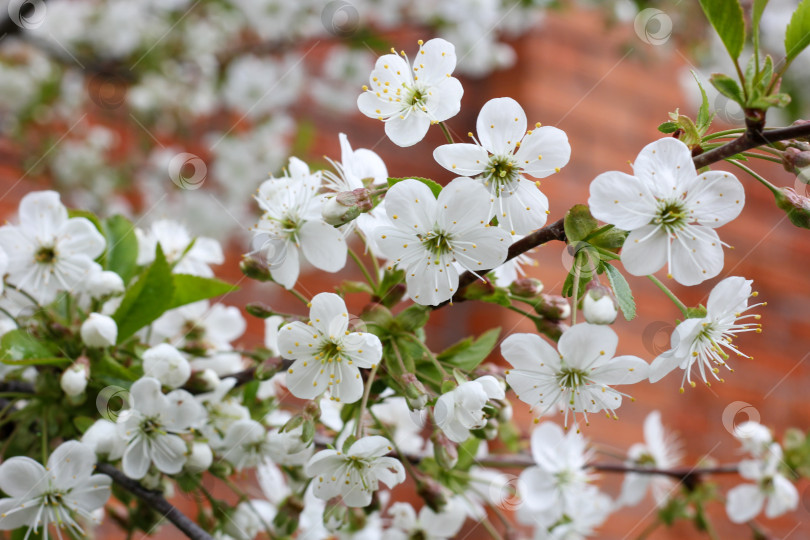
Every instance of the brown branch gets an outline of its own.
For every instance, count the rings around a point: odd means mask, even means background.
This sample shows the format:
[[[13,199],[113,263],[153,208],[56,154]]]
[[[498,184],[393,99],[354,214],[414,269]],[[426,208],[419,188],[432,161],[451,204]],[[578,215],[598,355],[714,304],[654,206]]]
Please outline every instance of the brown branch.
[[[114,482],[137,497],[172,523],[191,540],[213,540],[212,536],[207,533],[194,522],[166,500],[159,492],[148,489],[139,482],[128,477],[121,471],[112,465],[105,463],[97,463],[96,471],[111,477]]]
[[[810,136],[810,123],[792,125],[792,126],[761,131],[751,127],[740,137],[723,145],[696,156],[692,159],[696,168],[700,169],[711,164],[725,159],[750,149],[763,145],[780,141]]]

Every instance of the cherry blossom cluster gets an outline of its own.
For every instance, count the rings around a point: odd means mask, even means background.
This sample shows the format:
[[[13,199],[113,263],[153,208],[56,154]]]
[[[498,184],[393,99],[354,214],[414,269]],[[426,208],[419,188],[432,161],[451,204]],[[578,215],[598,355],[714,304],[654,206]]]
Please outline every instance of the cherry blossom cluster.
[[[475,522],[497,539],[492,514],[511,528],[503,508],[537,538],[570,539],[592,537],[613,512],[638,504],[651,492],[662,522],[702,515],[710,498],[698,488],[703,474],[734,471],[745,480],[724,496],[729,520],[748,524],[762,512],[769,519],[796,509],[799,496],[792,482],[810,468],[803,432],[778,442],[766,427],[750,421],[732,430],[748,458],[726,467],[686,467],[684,446],[653,410],[644,421],[643,438],[614,463],[605,463],[585,433],[594,415],[618,421],[618,408],[633,401],[631,385],[659,382],[678,368],[683,371],[679,390],[722,379],[720,369],[733,370],[731,356],[750,359],[736,339],[743,333],[762,331],[751,279],[725,275],[724,243],[717,231],[743,212],[746,189],[733,173],[695,166],[696,149],[675,136],[645,145],[632,164],[632,173],[605,171],[590,182],[588,205],[576,205],[559,221],[548,225],[549,215],[563,213],[543,194],[539,180],[562,173],[573,154],[565,131],[529,121],[521,104],[509,97],[492,98],[480,110],[469,142],[455,142],[445,124],[461,110],[464,88],[454,75],[459,57],[452,42],[436,38],[420,42],[413,57],[394,50],[376,60],[355,103],[399,147],[415,146],[434,128],[449,139],[430,154],[446,173],[439,179],[391,175],[384,160],[371,149],[353,148],[346,134],[338,134],[341,154],[324,170],[292,156],[283,171],[251,186],[259,213],[240,267],[244,274],[302,302],[294,314],[254,301],[245,310],[265,323],[261,346],[242,348],[247,322],[238,307],[211,301],[235,291],[212,269],[226,260],[219,241],[166,218],[141,227],[121,215],[106,217],[67,208],[56,191],[31,192],[21,200],[15,220],[0,227],[0,397],[0,421],[14,431],[0,449],[0,528],[25,534],[85,536],[108,515],[129,534],[155,531],[164,515],[191,538],[250,539],[258,536],[312,538],[453,538]],[[650,278],[680,312],[667,351],[648,359],[629,354],[613,327],[620,309],[629,321],[637,308],[618,262],[629,276]],[[431,313],[473,300],[518,312],[536,331],[492,329],[435,352],[429,345]],[[562,242],[574,261],[558,296],[524,274],[542,234]],[[305,296],[297,287],[308,265],[326,273],[343,272],[350,259],[364,279]],[[687,306],[655,274],[687,287],[716,279],[705,305]],[[184,495],[198,508],[194,521],[166,507]],[[598,483],[601,472],[625,473],[619,494]],[[395,499],[410,484],[425,503],[420,509]],[[284,22],[253,6],[257,22]],[[346,299],[362,297],[366,305],[354,313]]]

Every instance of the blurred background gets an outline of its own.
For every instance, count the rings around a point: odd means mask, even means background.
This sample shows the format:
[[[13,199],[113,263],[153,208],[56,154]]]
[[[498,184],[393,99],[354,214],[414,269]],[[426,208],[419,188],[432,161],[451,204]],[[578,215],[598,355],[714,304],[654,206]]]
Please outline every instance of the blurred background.
[[[550,222],[560,218],[571,205],[587,202],[589,181],[604,170],[625,170],[644,145],[662,136],[655,128],[677,109],[694,116],[700,94],[690,70],[705,84],[718,130],[744,125],[742,110],[709,87],[708,74],[733,71],[695,2],[492,0],[195,0],[12,0],[0,12],[0,217],[11,219],[21,196],[34,189],[57,188],[68,205],[107,215],[124,213],[142,227],[166,216],[183,222],[193,234],[215,237],[229,247],[227,260],[216,273],[242,288],[222,301],[239,306],[257,299],[284,312],[301,309],[280,287],[247,281],[237,267],[258,214],[251,196],[268,174],[279,174],[291,154],[320,169],[339,156],[338,133],[345,132],[354,148],[371,148],[383,157],[391,177],[424,176],[445,183],[452,178],[432,160],[432,149],[445,141],[437,128],[413,148],[397,148],[385,137],[380,124],[357,113],[356,99],[377,57],[393,47],[413,55],[417,40],[440,36],[455,44],[459,62],[456,72],[465,89],[461,113],[446,123],[458,140],[473,129],[479,108],[490,98],[508,96],[520,101],[530,120],[566,130],[572,146],[572,162],[542,185],[551,202]],[[763,302],[763,334],[744,334],[737,345],[754,358],[735,360],[725,383],[679,392],[676,374],[655,385],[640,384],[631,388],[636,401],[621,408],[620,422],[597,418],[584,433],[602,449],[621,454],[642,438],[642,421],[651,410],[661,410],[664,425],[682,436],[689,465],[699,460],[734,463],[741,455],[731,433],[735,425],[750,418],[771,427],[780,439],[786,427],[810,427],[806,396],[810,375],[810,288],[807,277],[810,249],[809,232],[792,226],[765,188],[734,170],[747,187],[747,204],[741,217],[722,229],[722,238],[730,244],[723,275],[698,287],[673,289],[687,303],[705,302],[711,287],[724,276],[741,275],[753,280]],[[613,325],[621,337],[619,352],[651,360],[666,349],[679,312],[645,279],[632,279],[639,317]],[[507,333],[534,329],[512,312],[464,303],[438,311],[431,320],[430,346],[438,350],[468,335],[498,325]],[[810,59],[805,51],[781,87],[795,98],[787,110],[769,110],[768,126],[779,126],[807,116]],[[549,293],[558,294],[571,261],[560,243],[538,248],[526,273],[541,280]],[[599,538],[637,538],[656,514],[652,500],[619,511],[600,530]],[[763,45],[777,59],[784,55],[783,32],[797,1],[772,0],[762,17]],[[810,533],[810,486],[800,482],[801,503],[794,514],[762,525],[776,538],[807,538]],[[328,289],[355,270],[348,267],[340,276],[310,273],[302,278],[300,289],[310,296]],[[808,189],[777,164],[758,162],[755,168],[776,185]],[[730,525],[719,502],[710,508],[720,539],[748,535],[747,527]],[[659,528],[649,538],[660,539],[698,536],[691,524],[683,523],[670,530]],[[263,324],[249,317],[243,346],[262,343]],[[523,403],[514,402],[517,423],[527,435],[533,424]],[[617,496],[622,479],[604,477],[605,491]],[[481,538],[485,532],[469,523],[458,537]],[[359,313],[367,298],[348,297],[349,308]],[[115,528],[104,527],[99,538],[117,538]],[[738,484],[739,477],[720,478],[723,488]],[[157,536],[175,539],[175,531],[168,525]]]

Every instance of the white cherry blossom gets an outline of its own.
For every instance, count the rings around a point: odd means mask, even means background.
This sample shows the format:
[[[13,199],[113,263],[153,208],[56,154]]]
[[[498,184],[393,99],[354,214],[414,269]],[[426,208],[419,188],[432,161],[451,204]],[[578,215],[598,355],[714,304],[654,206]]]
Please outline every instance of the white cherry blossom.
[[[168,263],[173,265],[172,272],[209,277],[214,277],[210,265],[218,265],[224,263],[224,256],[220,243],[209,237],[192,237],[184,225],[176,221],[168,219],[156,220],[146,231],[139,228],[135,230],[139,245],[138,250],[137,264],[142,265],[149,264],[154,261],[156,249],[159,243]]]
[[[346,505],[352,507],[364,507],[370,504],[373,492],[378,490],[380,481],[390,488],[405,481],[405,469],[398,459],[385,455],[394,450],[389,440],[380,436],[369,436],[356,440],[346,453],[331,449],[323,450],[315,454],[305,466],[305,474],[312,479],[315,497],[325,500],[340,496]]]
[[[117,421],[120,436],[127,441],[127,447],[123,455],[122,465],[124,473],[131,478],[140,479],[144,477],[152,464],[160,471],[169,474],[176,474],[181,470],[187,459],[187,444],[181,436],[187,433],[204,419],[205,412],[192,395],[184,390],[175,390],[166,395],[162,394],[159,381],[151,377],[144,377],[135,382],[130,389],[130,408],[121,413]]]
[[[238,472],[246,468],[253,468],[269,458],[271,453],[271,445],[268,431],[262,424],[250,419],[242,419],[232,423],[229,427],[221,445],[222,457],[232,463]]]
[[[587,423],[589,413],[605,410],[607,416],[617,418],[614,411],[621,405],[624,394],[614,389],[610,385],[636,383],[649,377],[649,366],[641,359],[634,356],[624,356],[614,357],[618,343],[618,335],[608,326],[580,323],[564,332],[558,343],[559,353],[549,344],[536,334],[513,334],[503,341],[501,348],[502,356],[514,367],[506,372],[506,380],[516,393],[519,399],[531,405],[536,414],[542,415],[557,406],[564,410],[566,425],[569,411],[583,414]]]
[[[22,198],[18,209],[19,225],[8,224],[0,227],[0,271],[7,275],[8,282],[28,292],[41,304],[51,303],[60,291],[70,292],[83,289],[85,281],[98,267],[93,260],[104,252],[106,245],[104,237],[88,219],[81,217],[69,218],[67,209],[61,202],[59,193],[51,191],[30,192]]]
[[[659,411],[653,411],[646,418],[644,424],[644,443],[637,443],[631,446],[628,452],[628,466],[635,467],[646,467],[666,470],[678,466],[682,457],[681,444],[673,435],[666,433],[661,422],[661,415]],[[666,503],[676,484],[671,478],[661,475],[627,473],[623,481],[622,490],[619,502],[631,506],[639,503],[650,488],[657,505],[662,506]]]
[[[392,516],[392,527],[385,531],[386,538],[393,540],[407,540],[415,537],[427,540],[443,540],[454,538],[461,528],[467,516],[462,506],[455,503],[454,499],[449,499],[443,509],[437,513],[425,504],[417,513],[411,504],[403,502],[395,502],[388,508],[388,514]]]
[[[347,248],[342,232],[324,221],[321,212],[323,196],[319,195],[322,179],[320,172],[311,173],[307,164],[292,156],[289,162],[288,175],[277,178],[271,178],[262,183],[255,197],[263,213],[255,229],[254,251],[270,255],[268,262],[272,278],[287,289],[292,288],[298,278],[302,256],[318,269],[328,272],[337,272],[345,266]]]
[[[641,276],[653,274],[666,265],[668,274],[683,285],[696,285],[719,274],[724,264],[723,244],[714,229],[734,220],[742,210],[745,200],[744,188],[733,174],[722,171],[709,171],[698,174],[693,163],[690,149],[682,142],[673,138],[663,138],[644,147],[633,164],[634,176],[615,171],[600,174],[591,184],[588,204],[594,217],[630,232],[622,247],[621,260],[629,274]]]
[[[369,87],[364,86],[364,91],[357,99],[358,108],[365,115],[385,122],[385,132],[391,141],[402,147],[412,146],[423,139],[432,123],[445,121],[459,112],[463,89],[459,81],[451,75],[456,65],[455,47],[444,39],[436,38],[423,43],[419,40],[419,50],[411,66],[402,52],[402,58],[394,52],[382,56],[378,59],[370,76]]]
[[[537,178],[544,178],[559,171],[570,159],[571,150],[566,133],[555,127],[537,125],[535,129],[527,132],[527,119],[524,110],[513,98],[496,98],[487,102],[480,111],[476,126],[479,140],[472,143],[459,143],[442,145],[434,150],[434,157],[439,164],[457,175],[475,177],[488,189],[491,198],[490,216],[498,219],[499,226],[513,234],[523,235],[543,226],[547,222],[548,200],[535,183],[525,178],[524,174]]]
[[[370,369],[379,362],[382,356],[382,346],[378,336],[365,332],[352,332],[348,330],[349,315],[344,300],[334,293],[321,293],[312,298],[309,325],[295,320],[279,329],[278,346],[282,356],[295,361],[287,371],[286,384],[292,394],[303,399],[313,399],[328,390],[332,399],[345,403],[353,403],[361,398],[363,390],[363,381],[358,368]]]
[[[242,336],[246,328],[246,322],[239,309],[234,306],[229,306],[219,303],[211,304],[205,300],[188,304],[166,312],[152,324],[152,343],[168,340],[176,347],[183,347],[191,343],[196,347],[217,350],[230,350],[232,342]]]
[[[777,517],[785,513],[796,509],[799,502],[799,494],[795,486],[783,475],[779,471],[779,466],[782,461],[782,451],[778,443],[773,443],[759,459],[745,460],[739,464],[739,475],[748,480],[752,480],[756,484],[742,484],[730,490],[727,495],[726,510],[730,520],[735,523],[743,523],[754,518],[765,508],[765,516],[770,519]]]
[[[98,522],[95,511],[102,508],[111,495],[111,478],[102,474],[93,474],[96,462],[96,456],[92,449],[77,441],[67,441],[54,450],[48,459],[47,468],[29,457],[17,456],[9,458],[0,465],[0,489],[11,497],[0,499],[0,530],[12,530],[24,527],[28,529],[25,539],[32,533],[39,533],[47,540],[50,526],[57,527],[57,538],[63,538],[58,528],[64,528],[77,537],[84,537],[85,533],[78,521]]]
[[[759,321],[760,315],[744,313],[763,304],[748,305],[748,299],[757,295],[751,288],[752,281],[735,276],[724,279],[713,288],[709,296],[706,307],[706,315],[701,318],[688,318],[676,327],[671,337],[671,349],[658,356],[650,365],[650,381],[655,383],[678,367],[684,370],[681,386],[682,393],[687,382],[694,387],[691,377],[693,366],[697,365],[702,380],[708,385],[707,371],[717,380],[723,381],[718,375],[720,365],[732,370],[727,361],[730,353],[747,358],[751,358],[740,351],[732,341],[739,334],[745,332],[761,332],[761,325],[750,320]]]
[[[498,380],[491,376],[483,376],[475,380],[463,383],[456,388],[440,396],[437,401],[434,410],[434,417],[438,426],[449,439],[457,443],[462,443],[470,437],[470,431],[482,428],[486,425],[486,417],[483,409],[491,399],[505,399],[504,391]]]
[[[395,184],[387,193],[385,208],[392,225],[377,228],[374,235],[381,252],[392,261],[391,267],[396,266],[405,270],[408,295],[416,302],[423,305],[436,305],[451,298],[458,286],[459,268],[479,272],[495,268],[505,261],[511,240],[508,233],[498,228],[489,226],[489,197],[482,186],[469,178],[457,178],[443,188],[437,199],[426,185],[416,180],[408,179]]]

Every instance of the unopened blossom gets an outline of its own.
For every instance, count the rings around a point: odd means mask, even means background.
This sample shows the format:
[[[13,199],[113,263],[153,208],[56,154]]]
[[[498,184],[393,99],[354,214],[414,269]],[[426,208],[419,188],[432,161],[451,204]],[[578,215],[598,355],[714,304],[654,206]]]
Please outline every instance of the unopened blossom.
[[[88,367],[85,363],[77,362],[65,369],[60,379],[60,386],[67,396],[77,396],[81,394],[85,391],[88,381],[89,371]]]
[[[592,453],[586,449],[586,439],[574,430],[564,433],[560,427],[552,422],[545,422],[538,425],[533,431],[531,437],[531,452],[536,465],[526,469],[521,473],[518,486],[521,499],[525,505],[526,515],[535,516],[542,514],[544,523],[551,525],[582,502],[581,495],[590,479],[585,467]]]
[[[419,50],[411,66],[402,52],[402,58],[394,52],[379,57],[370,76],[369,86],[364,86],[364,91],[357,99],[358,108],[365,115],[385,122],[385,132],[391,141],[402,147],[412,146],[423,139],[432,123],[445,121],[459,112],[463,89],[459,81],[451,75],[456,65],[455,47],[446,40],[436,38],[425,42],[419,41]]]
[[[611,291],[603,286],[597,285],[588,289],[583,298],[582,311],[586,321],[592,324],[612,324],[616,319],[618,312],[617,303]]]
[[[166,395],[161,392],[161,384],[156,378],[144,377],[133,383],[130,392],[130,408],[121,413],[117,420],[119,433],[127,442],[127,447],[123,455],[122,465],[124,473],[131,478],[140,479],[144,477],[152,464],[160,471],[169,474],[176,474],[181,470],[187,459],[187,445],[182,436],[204,419],[205,411],[186,390],[175,390]]]
[[[109,347],[115,344],[117,339],[118,331],[116,322],[109,316],[97,313],[90,313],[87,318],[82,324],[80,328],[80,334],[83,342],[87,347],[100,348]]]
[[[322,179],[320,172],[311,173],[307,164],[292,156],[289,162],[287,175],[277,178],[271,178],[262,183],[255,197],[263,213],[255,229],[253,251],[265,257],[272,277],[277,282],[288,289],[293,287],[298,278],[302,256],[318,269],[328,272],[337,272],[345,266],[347,248],[342,232],[324,221],[322,215],[323,196],[319,195]]]
[[[345,505],[352,507],[364,507],[370,504],[373,492],[378,491],[380,482],[391,488],[403,482],[406,476],[404,468],[400,461],[386,455],[393,450],[390,440],[380,436],[369,436],[356,440],[346,452],[330,449],[323,450],[317,453],[309,460],[304,469],[307,476],[313,479],[314,494],[325,501],[340,495]]]
[[[22,199],[19,206],[19,225],[8,224],[0,227],[0,268],[8,282],[29,293],[41,304],[47,304],[54,300],[59,292],[83,289],[85,279],[98,267],[93,260],[104,252],[106,245],[104,237],[88,219],[81,217],[69,218],[67,209],[61,202],[59,193],[52,191],[41,191],[27,194]]]
[[[172,272],[209,277],[213,277],[214,273],[209,266],[224,263],[224,256],[220,243],[209,237],[192,237],[184,225],[176,221],[167,219],[162,219],[152,223],[148,229],[143,230],[138,227],[135,231],[139,242],[137,264],[142,265],[149,264],[154,261],[157,245],[159,244],[167,261],[172,267]]]
[[[385,531],[386,537],[392,540],[408,540],[415,537],[430,540],[442,540],[455,538],[465,521],[467,517],[463,507],[450,499],[440,512],[433,511],[429,506],[425,505],[417,513],[411,504],[403,502],[392,503],[387,513],[392,516],[392,527]]]
[[[393,225],[377,227],[375,238],[382,253],[392,261],[391,267],[396,266],[405,271],[408,294],[415,302],[424,305],[436,305],[451,298],[458,288],[459,269],[480,272],[495,268],[505,261],[511,240],[508,233],[498,228],[489,226],[489,196],[481,185],[469,178],[457,178],[443,188],[437,199],[426,185],[416,180],[408,179],[395,184],[387,193],[385,209]]]
[[[360,399],[364,390],[359,368],[373,368],[382,358],[382,346],[378,337],[368,332],[352,332],[348,330],[349,315],[344,300],[334,293],[321,293],[312,298],[309,325],[295,320],[279,329],[278,346],[282,357],[295,360],[287,372],[286,379],[287,387],[294,396],[304,399],[313,399],[328,390],[332,399],[345,403],[352,403]]]
[[[535,183],[524,177],[544,178],[557,172],[569,162],[571,150],[567,136],[562,130],[554,127],[537,125],[535,129],[527,132],[527,120],[524,110],[513,98],[496,98],[487,102],[480,111],[476,125],[478,140],[473,143],[458,143],[442,145],[434,150],[434,157],[438,163],[455,174],[475,178],[486,187],[490,196],[490,218],[496,217],[500,227],[512,234],[523,235],[543,226],[547,221],[548,200]]]
[[[76,537],[86,537],[79,521],[98,523],[95,511],[104,507],[111,494],[111,478],[102,474],[94,474],[96,456],[90,448],[77,441],[66,441],[55,449],[48,459],[46,467],[29,457],[17,456],[8,458],[0,466],[0,489],[11,497],[0,499],[0,530],[13,530],[27,527],[26,539],[32,532],[41,534],[44,539],[49,538],[49,527],[57,527],[57,536],[61,538],[60,527]]]
[[[204,442],[192,442],[191,449],[188,458],[185,464],[185,469],[193,473],[199,473],[209,469],[213,461],[213,453],[209,445]]]
[[[142,356],[143,360],[143,368],[145,376],[153,377],[169,388],[178,388],[187,382],[191,374],[191,367],[185,357],[174,347],[166,343],[162,343],[145,351]]]
[[[519,399],[532,406],[532,410],[541,416],[556,406],[565,412],[566,426],[569,412],[583,413],[587,424],[588,414],[602,410],[610,417],[616,418],[615,411],[621,404],[624,394],[614,389],[609,385],[634,384],[649,377],[649,366],[641,359],[634,356],[624,356],[614,357],[618,343],[618,335],[608,326],[580,323],[564,332],[558,343],[558,352],[537,334],[513,334],[503,341],[501,348],[502,356],[514,367],[506,372],[506,380],[516,393]]]
[[[644,443],[637,443],[631,446],[628,452],[628,467],[653,468],[667,470],[678,466],[682,457],[682,452],[680,443],[673,435],[666,433],[661,422],[661,416],[659,411],[653,411],[646,418],[644,424]],[[672,479],[663,475],[642,474],[629,472],[625,476],[619,503],[633,505],[640,503],[649,487],[658,507],[664,506],[676,485]]]
[[[778,470],[783,458],[782,450],[778,443],[772,443],[759,459],[741,461],[739,468],[740,476],[755,483],[736,486],[728,492],[726,502],[726,510],[730,520],[735,523],[744,523],[754,518],[765,508],[765,516],[770,519],[777,517],[785,513],[796,509],[799,502],[799,494],[793,483]]]
[[[475,380],[463,383],[456,388],[439,396],[434,409],[434,417],[438,426],[449,439],[457,443],[462,443],[470,437],[470,431],[483,428],[487,424],[487,419],[483,409],[491,399],[505,399],[504,391],[498,380],[491,376],[484,376]]]
[[[742,210],[745,200],[744,188],[733,174],[722,171],[709,171],[698,174],[692,161],[691,150],[682,142],[673,138],[663,138],[644,147],[633,164],[634,176],[616,171],[602,173],[591,184],[588,204],[594,217],[630,232],[624,243],[621,254],[621,261],[630,274],[639,276],[653,274],[666,265],[668,274],[683,285],[696,285],[719,274],[724,264],[723,244],[714,229],[734,220]]]
[[[114,295],[122,294],[125,290],[125,286],[121,277],[116,273],[112,271],[100,270],[102,271],[93,271],[88,278],[85,287],[86,292],[94,299],[98,299]]]
[[[752,292],[752,281],[737,276],[724,279],[711,290],[706,306],[706,315],[701,318],[688,318],[676,327],[671,337],[671,349],[658,356],[650,365],[650,381],[655,383],[677,368],[684,370],[681,386],[682,393],[686,383],[694,387],[692,379],[692,368],[696,365],[703,381],[708,385],[707,372],[711,374],[716,380],[723,381],[718,375],[720,366],[732,370],[727,362],[730,353],[747,358],[732,341],[739,334],[745,332],[761,332],[761,325],[757,322],[761,316],[745,312],[764,304],[748,305],[748,298],[757,296],[757,292]]]

